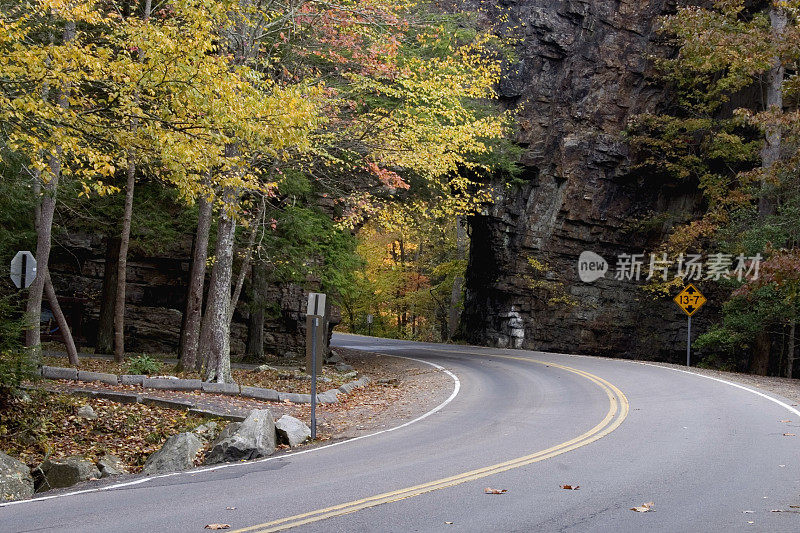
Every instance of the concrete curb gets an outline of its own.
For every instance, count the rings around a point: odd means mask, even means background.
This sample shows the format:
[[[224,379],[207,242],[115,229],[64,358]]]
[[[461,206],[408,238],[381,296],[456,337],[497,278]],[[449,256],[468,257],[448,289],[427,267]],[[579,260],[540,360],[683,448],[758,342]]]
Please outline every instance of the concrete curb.
[[[77,380],[78,371],[73,368],[67,368],[43,366],[42,369],[42,378],[52,379]]]
[[[239,384],[235,383],[218,383],[202,382],[201,387],[203,392],[232,395],[240,395],[241,392]]]
[[[143,380],[148,377],[145,375],[120,375],[120,383],[124,385],[136,385],[140,386],[143,384]]]
[[[108,384],[115,385],[119,384],[119,380],[117,375],[113,374],[97,372],[83,371],[77,371],[77,380],[80,381],[89,382],[96,381]]]
[[[171,379],[149,378],[144,378],[142,382],[142,387],[160,390],[175,390],[179,391],[188,390],[200,390],[202,385],[202,381],[198,379]]]
[[[266,401],[279,401],[279,394],[277,390],[246,386],[241,386],[241,396]]]
[[[99,382],[114,385],[120,384],[140,386],[144,389],[182,391],[200,390],[210,393],[244,397],[264,401],[287,401],[300,404],[311,404],[311,394],[290,393],[257,387],[244,386],[234,383],[223,383],[203,382],[198,379],[176,379],[150,378],[144,375],[117,375],[99,372],[79,371],[73,368],[43,366],[40,370],[41,376],[48,379],[90,382]],[[76,389],[72,392],[80,395],[105,398],[122,403],[149,403],[160,406],[182,409],[195,409],[192,402],[181,400],[172,400],[114,391],[93,391],[85,389]],[[329,404],[338,403],[340,394],[348,394],[356,388],[363,387],[372,381],[369,377],[365,376],[360,379],[346,383],[337,389],[331,389],[317,395],[317,404]],[[224,418],[237,415],[213,414]],[[168,405],[171,401],[174,405]]]

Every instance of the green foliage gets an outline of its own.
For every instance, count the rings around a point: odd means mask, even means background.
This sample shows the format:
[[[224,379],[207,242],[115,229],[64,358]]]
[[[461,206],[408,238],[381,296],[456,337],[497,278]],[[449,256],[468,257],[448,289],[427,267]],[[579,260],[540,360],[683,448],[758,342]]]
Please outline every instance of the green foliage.
[[[352,272],[359,266],[359,261],[355,254],[355,241],[354,237],[334,224],[330,217],[317,208],[297,204],[283,206],[269,210],[267,214],[267,225],[264,229],[264,234],[256,253],[258,260],[266,266],[270,281],[276,282],[291,282],[303,284],[309,279],[317,280],[322,284],[322,289],[335,295],[350,290],[353,283]],[[298,177],[294,182],[295,186],[304,182]]]
[[[162,367],[162,363],[152,358],[145,354],[141,354],[128,359],[126,366],[126,371],[128,374],[141,375],[150,375],[159,373]]]
[[[35,366],[20,343],[25,325],[23,313],[25,292],[16,288],[8,277],[8,266],[12,258],[19,250],[35,250],[35,242],[33,226],[33,205],[30,184],[21,174],[22,168],[18,160],[4,151],[0,166],[0,270],[3,274],[0,280],[0,404],[6,403],[22,381],[33,378]]]
[[[23,349],[19,341],[23,332],[23,322],[20,316],[20,302],[15,296],[0,295],[0,407],[4,407],[23,381],[33,379],[35,375],[36,366],[29,356],[28,352]]]
[[[393,338],[405,338],[430,341],[444,341],[449,335],[447,320],[452,302],[452,291],[457,279],[463,280],[467,262],[459,253],[457,222],[452,219],[418,216],[408,218],[402,227],[383,228],[374,223],[367,224],[358,234],[358,252],[363,260],[363,267],[356,272],[354,289],[341,302],[343,308],[342,327],[356,333],[367,333],[366,315],[372,313],[374,320],[371,330],[372,335]],[[458,293],[455,305],[457,311],[462,307],[462,294]],[[462,253],[469,244],[463,231]]]

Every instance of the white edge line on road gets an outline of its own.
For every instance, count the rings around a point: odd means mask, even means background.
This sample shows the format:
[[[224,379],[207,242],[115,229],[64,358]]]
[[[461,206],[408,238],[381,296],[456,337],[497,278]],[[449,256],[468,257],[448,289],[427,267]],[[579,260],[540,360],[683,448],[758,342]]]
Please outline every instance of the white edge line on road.
[[[662,366],[644,362],[639,362],[637,363],[646,366],[661,368],[692,375],[726,384],[746,391],[764,398],[783,407],[789,411],[799,416],[800,416],[800,410],[797,409],[788,404],[769,395],[734,382],[682,369]]]
[[[381,353],[381,355],[411,360],[432,366],[450,376],[454,383],[453,391],[447,399],[431,410],[412,420],[391,428],[322,446],[253,461],[230,463],[194,470],[170,473],[147,477],[133,481],[101,487],[30,499],[4,503],[0,504],[0,508],[16,505],[35,503],[57,498],[118,489],[142,484],[153,480],[182,475],[191,475],[228,468],[240,466],[250,466],[258,463],[294,457],[298,455],[315,452],[373,437],[401,429],[423,420],[440,411],[455,399],[461,389],[461,382],[455,374],[438,364],[420,359],[390,354]]]

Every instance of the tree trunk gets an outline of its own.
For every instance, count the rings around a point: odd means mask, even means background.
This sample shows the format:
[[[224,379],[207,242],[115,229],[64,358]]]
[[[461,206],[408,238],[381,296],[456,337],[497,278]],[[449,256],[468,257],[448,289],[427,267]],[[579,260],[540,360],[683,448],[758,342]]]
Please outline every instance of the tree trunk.
[[[37,172],[34,186],[37,208],[35,214],[35,222],[37,237],[36,257],[37,265],[37,275],[30,287],[26,311],[29,322],[29,328],[26,332],[26,345],[30,350],[31,360],[38,365],[41,361],[41,334],[40,330],[41,314],[41,307],[46,279],[49,274],[49,258],[52,241],[52,228],[59,180],[61,173],[60,149],[56,149],[56,153],[46,154],[49,168],[49,178],[44,185],[44,194],[40,201],[38,197],[41,190],[41,176]],[[76,30],[74,22],[68,20],[63,31],[63,42],[69,42],[74,39]],[[69,107],[66,91],[69,87],[60,89],[58,96],[60,106],[65,109]]]
[[[127,174],[126,193],[120,241],[120,250],[118,262],[117,285],[114,313],[114,357],[116,362],[123,362],[125,350],[124,325],[126,299],[127,255],[128,253],[132,216],[136,167],[135,150],[131,148],[127,148]],[[141,19],[146,22],[150,19],[152,5],[150,0],[146,0]],[[134,131],[138,128],[138,118],[133,118],[131,125]],[[134,93],[134,99],[138,102],[138,95]],[[144,56],[140,55],[140,62]]]
[[[56,202],[56,196],[60,174],[60,160],[55,156],[50,156],[49,161],[49,179],[44,185],[44,193],[41,199],[40,215],[36,230],[37,234],[36,258],[37,264],[37,275],[30,287],[26,311],[30,322],[29,328],[26,332],[26,345],[31,351],[32,360],[37,363],[41,361],[41,334],[40,330],[41,314],[41,308],[45,284],[49,271],[49,258],[52,240],[52,227]]]
[[[70,328],[61,309],[48,271],[46,274],[44,290],[48,299],[50,306],[52,312],[61,332],[63,341],[68,355],[69,361],[71,365],[77,367],[79,364],[78,354]]]
[[[266,298],[267,280],[264,265],[257,263],[253,265],[252,282],[252,297],[248,325],[248,335],[246,353],[248,359],[256,361],[262,360],[264,355],[264,307],[266,303]]]
[[[231,300],[232,262],[236,222],[223,205],[218,222],[218,230],[214,264],[212,272],[206,309],[202,322],[201,344],[200,348],[203,361],[205,381],[232,382],[230,371],[230,323],[228,319]],[[226,194],[226,199],[230,198],[231,194]]]
[[[202,195],[198,199],[198,224],[193,253],[185,314],[184,327],[181,335],[179,351],[179,366],[188,370],[198,368],[198,346],[200,331],[207,257],[213,205],[209,199]]]
[[[756,334],[753,350],[753,356],[750,367],[750,373],[758,375],[767,375],[769,367],[769,363],[771,350],[771,337],[768,331],[763,331]]]
[[[766,127],[764,146],[761,151],[762,167],[764,174],[761,184],[761,194],[759,198],[759,216],[764,217],[774,214],[776,207],[776,201],[769,195],[766,172],[780,159],[782,139],[781,131],[779,126]],[[766,103],[767,110],[775,108],[778,112],[783,108],[782,85],[785,75],[785,70],[779,57],[772,58],[773,66],[767,74]],[[770,9],[769,15],[773,40],[777,42],[785,32],[787,24],[787,14],[784,9],[773,5]]]
[[[95,354],[112,354],[114,350],[114,312],[116,299],[118,267],[120,248],[119,236],[110,236],[107,240],[104,272],[102,288],[101,302],[97,333],[95,344]]]
[[[792,319],[790,324],[788,344],[787,354],[786,375],[787,378],[793,378],[793,367],[795,356],[795,345],[796,347],[795,338],[797,320]]]
[[[126,192],[120,240],[120,247],[117,268],[117,284],[114,311],[114,357],[116,362],[122,362],[124,358],[125,347],[124,334],[124,321],[126,297],[127,257],[129,246],[132,216],[136,167],[134,150],[129,149],[127,153],[127,175]]]

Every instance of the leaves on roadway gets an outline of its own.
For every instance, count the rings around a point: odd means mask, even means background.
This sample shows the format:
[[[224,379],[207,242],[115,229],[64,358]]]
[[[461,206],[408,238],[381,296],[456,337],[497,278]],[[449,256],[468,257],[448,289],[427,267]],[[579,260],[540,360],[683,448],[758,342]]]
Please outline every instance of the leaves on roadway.
[[[488,487],[483,490],[487,494],[502,494],[507,492],[507,489],[494,489],[492,488]]]
[[[207,524],[203,529],[216,530],[229,529],[231,525],[227,524],[217,523],[213,523],[211,524]]]
[[[631,510],[642,513],[651,511],[653,510],[654,502],[648,502],[641,505],[641,506],[629,508]]]
[[[561,485],[560,488],[567,490],[579,490],[581,486],[577,485],[574,486],[567,484],[563,485]]]

